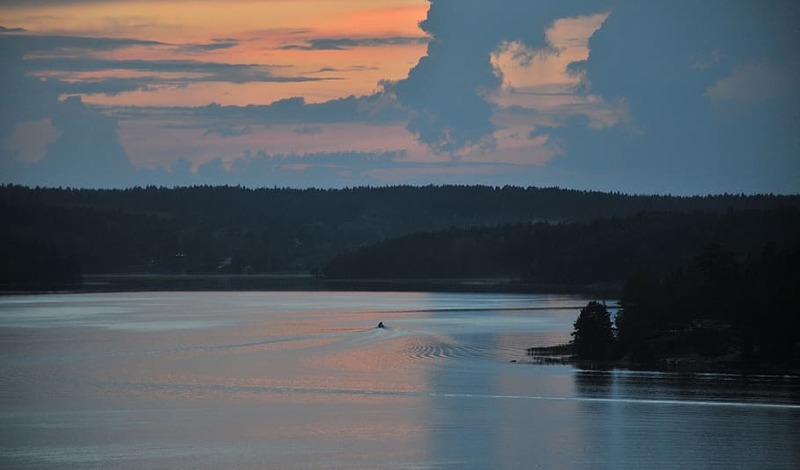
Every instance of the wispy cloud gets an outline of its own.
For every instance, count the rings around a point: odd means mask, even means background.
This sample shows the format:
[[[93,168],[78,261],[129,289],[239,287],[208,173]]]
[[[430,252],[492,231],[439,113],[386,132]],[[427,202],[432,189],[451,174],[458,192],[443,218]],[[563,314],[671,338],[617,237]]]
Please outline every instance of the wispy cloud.
[[[204,132],[203,136],[207,136],[216,135],[220,137],[238,137],[247,135],[253,132],[253,128],[250,126],[236,126],[228,124],[218,124]]]
[[[254,64],[235,64],[186,60],[115,60],[92,58],[46,58],[29,60],[27,65],[31,71],[38,72],[50,71],[71,72],[106,72],[122,70],[140,72],[190,74],[199,74],[199,76],[189,76],[173,79],[163,79],[164,83],[228,82],[237,84],[255,82],[296,82],[330,80],[337,79],[332,77],[281,76],[273,74],[274,66]]]
[[[75,94],[101,94],[110,96],[114,96],[124,93],[134,91],[150,91],[164,85],[164,81],[156,77],[119,78],[111,77],[106,79],[69,82],[61,80],[50,80],[51,85],[58,90],[60,94],[72,95]]]
[[[397,46],[417,44],[426,44],[430,39],[426,37],[363,37],[361,38],[317,38],[307,39],[301,44],[288,44],[280,47],[279,49],[286,50],[301,50],[305,51],[324,50],[345,50],[363,47],[374,47]]]
[[[280,100],[269,105],[223,106],[215,103],[200,107],[135,107],[115,108],[108,111],[110,115],[121,121],[136,121],[141,122],[153,120],[175,122],[180,122],[181,128],[205,129],[218,129],[225,126],[240,128],[251,126],[265,126],[283,124],[291,124],[295,134],[310,135],[320,134],[319,124],[363,122],[374,124],[403,123],[408,119],[408,111],[400,107],[387,95],[378,94],[362,97],[351,97],[319,103],[308,103],[301,97]]]
[[[17,28],[11,28],[0,25],[0,34],[7,33],[23,33],[27,31],[25,28],[15,27]]]
[[[1,165],[36,162],[45,179],[24,181],[59,184],[69,168],[56,166],[57,160],[92,167],[79,157],[128,156],[131,166],[114,167],[149,182],[251,182],[255,185],[334,185],[376,182],[473,182],[563,185],[636,191],[690,193],[711,191],[795,191],[800,185],[800,141],[797,137],[800,61],[795,51],[799,9],[792,3],[718,0],[654,2],[578,0],[560,1],[504,0],[502,7],[482,0],[269,1],[269,8],[255,8],[253,0],[193,3],[188,0],[33,0],[0,3],[0,103],[0,178],[16,174]],[[175,166],[178,158],[191,163],[191,171]],[[24,138],[38,139],[35,146],[23,147]],[[69,95],[81,95],[82,103],[67,101]]]
[[[173,54],[199,54],[233,48],[239,45],[239,41],[232,38],[214,39],[208,43],[175,44],[139,39],[48,35],[0,34],[0,49],[8,51],[23,60],[25,70],[29,73],[48,78],[61,93],[72,94],[100,94],[111,96],[133,91],[153,91],[166,87],[185,87],[192,84],[211,82],[238,84],[255,83],[276,83],[315,82],[338,79],[338,77],[293,75],[275,72],[287,67],[277,65],[246,63],[231,63],[181,59],[118,59],[105,57],[108,52],[137,47]]]
[[[1,34],[0,39],[0,47],[4,48],[13,47],[28,53],[38,54],[47,53],[54,53],[67,50],[102,51],[107,51],[136,46],[169,46],[169,44],[157,41],[126,38],[91,37],[77,36],[47,35],[13,34]],[[22,28],[0,30],[0,33],[19,32],[25,32]]]
[[[305,126],[300,126],[294,129],[293,128],[293,132],[299,135],[313,135],[322,133],[322,127],[315,125],[303,125]]]
[[[211,43],[197,44],[187,44],[178,46],[177,49],[180,52],[192,54],[193,53],[202,53],[221,50],[228,49],[238,46],[240,43],[237,39],[231,38],[221,38],[219,39],[213,39]]]

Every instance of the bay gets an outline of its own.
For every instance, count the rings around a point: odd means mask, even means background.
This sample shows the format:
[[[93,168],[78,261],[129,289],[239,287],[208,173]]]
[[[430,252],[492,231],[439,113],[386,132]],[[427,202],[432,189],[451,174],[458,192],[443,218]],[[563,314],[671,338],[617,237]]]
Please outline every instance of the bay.
[[[0,467],[27,469],[119,468],[124,469],[252,469],[361,468],[407,469],[566,468],[797,468],[800,463],[800,381],[796,377],[577,370],[569,366],[524,364],[527,347],[554,345],[568,341],[575,316],[589,298],[563,295],[369,292],[228,292],[154,292],[13,296],[0,297]]]

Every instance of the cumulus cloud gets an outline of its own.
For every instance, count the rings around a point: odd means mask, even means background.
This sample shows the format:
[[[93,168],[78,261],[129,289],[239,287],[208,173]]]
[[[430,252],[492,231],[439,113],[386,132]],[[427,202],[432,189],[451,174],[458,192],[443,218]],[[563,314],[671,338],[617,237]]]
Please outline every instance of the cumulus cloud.
[[[576,173],[590,169],[597,178],[615,178],[614,174],[627,174],[637,190],[666,192],[670,190],[691,193],[714,191],[795,191],[800,185],[800,165],[794,157],[800,152],[800,138],[792,130],[800,121],[800,89],[787,70],[797,70],[798,59],[790,44],[800,44],[800,34],[796,27],[800,18],[800,7],[794,2],[760,2],[729,0],[687,1],[679,0],[668,2],[616,1],[608,18],[589,42],[590,54],[586,61],[573,67],[582,73],[584,90],[625,106],[629,122],[594,132],[585,122],[575,121],[554,131],[564,144],[565,156],[556,161],[560,169]],[[752,107],[745,113],[728,113],[718,105],[733,101],[763,104],[757,109]]]
[[[475,145],[491,145],[495,128],[491,121],[493,107],[486,96],[497,89],[502,82],[491,62],[491,55],[501,44],[515,42],[532,49],[547,48],[546,29],[557,19],[574,15],[592,13],[604,7],[595,2],[583,1],[536,2],[517,0],[505,2],[500,6],[495,3],[476,0],[432,0],[427,17],[420,25],[430,36],[427,53],[410,72],[408,78],[399,81],[390,87],[400,101],[415,113],[408,126],[421,141],[440,152],[453,152]]]
[[[29,75],[21,51],[15,48],[6,48],[0,47],[0,100],[3,104],[3,109],[0,113],[0,140],[7,138],[19,123],[34,120],[49,118],[58,99],[61,90],[56,82],[49,80],[39,80]]]
[[[116,121],[85,107],[79,97],[70,97],[53,107],[52,126],[58,135],[47,147],[47,151],[41,160],[31,164],[14,164],[11,176],[14,181],[30,184],[54,186],[92,187],[105,186],[118,187],[128,185],[131,176],[135,171],[119,142],[116,132]]]
[[[407,128],[433,150],[489,162],[503,152],[511,162],[515,154],[520,162],[544,162],[535,173],[558,184],[609,189],[622,186],[637,191],[678,192],[794,190],[800,186],[800,163],[795,157],[800,151],[800,136],[791,130],[800,124],[800,61],[793,49],[800,41],[800,6],[795,2],[758,2],[739,0],[648,2],[628,0],[544,2],[504,1],[502,8],[492,2],[432,0],[427,19],[420,25],[431,37],[426,54],[404,80],[386,86],[413,115]],[[578,48],[576,31],[593,29],[583,57],[571,56]],[[729,104],[749,105],[747,112],[729,113]]]
[[[10,152],[10,156],[17,161],[27,164],[35,163],[43,159],[47,152],[48,146],[54,142],[58,136],[58,131],[54,126],[51,118],[44,119],[25,121],[18,124],[5,142],[5,149]]]
[[[78,96],[68,98],[60,103],[53,118],[53,125],[61,134],[49,148],[42,162],[46,172],[52,175],[65,175],[77,169],[79,173],[75,175],[75,185],[91,186],[109,182],[114,185],[123,184],[128,174],[133,168],[120,144],[116,133],[117,125],[116,120],[96,112],[84,106]]]
[[[706,90],[706,94],[710,100],[722,102],[729,101],[755,105],[779,98],[790,97],[800,82],[800,75],[797,70],[782,70],[769,63],[759,62],[761,63],[745,63],[738,66],[727,76],[718,80]]]
[[[427,42],[427,53],[402,80],[381,83],[377,92],[314,104],[299,96],[264,105],[102,109],[62,98],[70,94],[115,94],[214,81],[230,83],[310,81],[357,68],[352,65],[311,64],[303,75],[286,75],[286,68],[194,60],[111,60],[108,52],[132,47],[190,54],[238,47],[240,42],[230,38],[181,45],[139,40],[30,35],[12,28],[0,29],[0,88],[5,110],[0,115],[3,178],[19,174],[42,185],[43,170],[70,172],[63,162],[73,159],[79,169],[91,164],[140,182],[329,185],[381,182],[469,182],[555,185],[640,192],[796,192],[800,185],[800,58],[793,49],[799,44],[800,3],[744,0],[645,2],[637,0],[488,1],[480,0],[433,0],[422,27],[428,37],[362,38],[336,37],[308,39],[310,30],[293,32],[284,49],[336,50]],[[146,165],[135,159],[154,150],[148,146],[157,127],[189,142],[186,147],[170,147]],[[49,128],[47,143],[25,147],[19,137]],[[88,171],[67,180],[87,185],[94,176]],[[309,147],[292,155],[291,144]],[[92,157],[78,158],[70,155],[80,151]],[[346,134],[358,126],[360,134]]]
[[[4,107],[0,120],[0,174],[3,181],[36,185],[115,186],[126,184],[134,170],[119,142],[116,119],[102,114],[84,105],[79,97],[59,98],[65,87],[62,81],[50,79],[41,80],[29,74],[22,52],[16,48],[0,48],[0,100]]]

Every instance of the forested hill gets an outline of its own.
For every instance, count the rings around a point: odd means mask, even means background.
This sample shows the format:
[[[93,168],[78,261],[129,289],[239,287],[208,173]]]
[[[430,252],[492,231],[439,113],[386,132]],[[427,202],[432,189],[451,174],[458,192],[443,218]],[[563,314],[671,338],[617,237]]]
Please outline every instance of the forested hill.
[[[252,222],[260,216],[289,221],[363,221],[369,218],[392,223],[403,233],[462,225],[490,225],[520,221],[586,221],[600,218],[629,216],[641,212],[720,212],[731,210],[772,208],[781,205],[800,206],[800,195],[718,195],[683,197],[652,195],[632,195],[555,188],[470,186],[427,186],[361,187],[349,189],[254,189],[224,186],[200,186],[180,188],[147,187],[122,190],[90,190],[80,189],[30,188],[9,185],[0,188],[0,199],[5,203],[31,202],[62,207],[96,209],[100,211],[121,211],[129,213],[184,217],[189,220]]]
[[[514,278],[532,284],[570,285],[613,284],[643,273],[660,276],[687,266],[696,255],[711,246],[716,246],[742,261],[760,256],[764,250],[793,252],[800,249],[800,210],[796,207],[784,207],[766,210],[744,210],[713,214],[700,212],[641,213],[632,217],[599,219],[590,222],[518,224],[493,227],[455,228],[443,231],[416,233],[372,245],[334,258],[324,269],[326,277],[344,279],[365,279]]]
[[[0,244],[5,262],[1,281],[32,277],[49,265],[58,265],[65,276],[74,278],[79,269],[82,273],[289,272],[315,272],[339,254],[396,237],[417,232],[544,221],[577,222],[656,211],[717,213],[782,206],[800,207],[800,196],[745,196],[725,195],[702,197],[637,196],[546,188],[440,186],[363,188],[329,190],[249,189],[236,187],[142,188],[123,190],[83,190],[0,186]]]

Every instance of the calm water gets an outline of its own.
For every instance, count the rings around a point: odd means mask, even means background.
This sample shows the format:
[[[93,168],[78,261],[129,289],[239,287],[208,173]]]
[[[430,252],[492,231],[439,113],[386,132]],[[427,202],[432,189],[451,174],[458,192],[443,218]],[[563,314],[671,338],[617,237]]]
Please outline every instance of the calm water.
[[[510,362],[525,359],[525,348],[568,341],[575,315],[587,299],[561,296],[486,294],[275,292],[172,293],[48,295],[0,298],[0,468],[232,469],[359,468],[369,469],[606,468],[798,468],[800,464],[800,380],[791,378],[578,371],[568,366],[536,366]],[[382,320],[387,329],[373,328]]]

